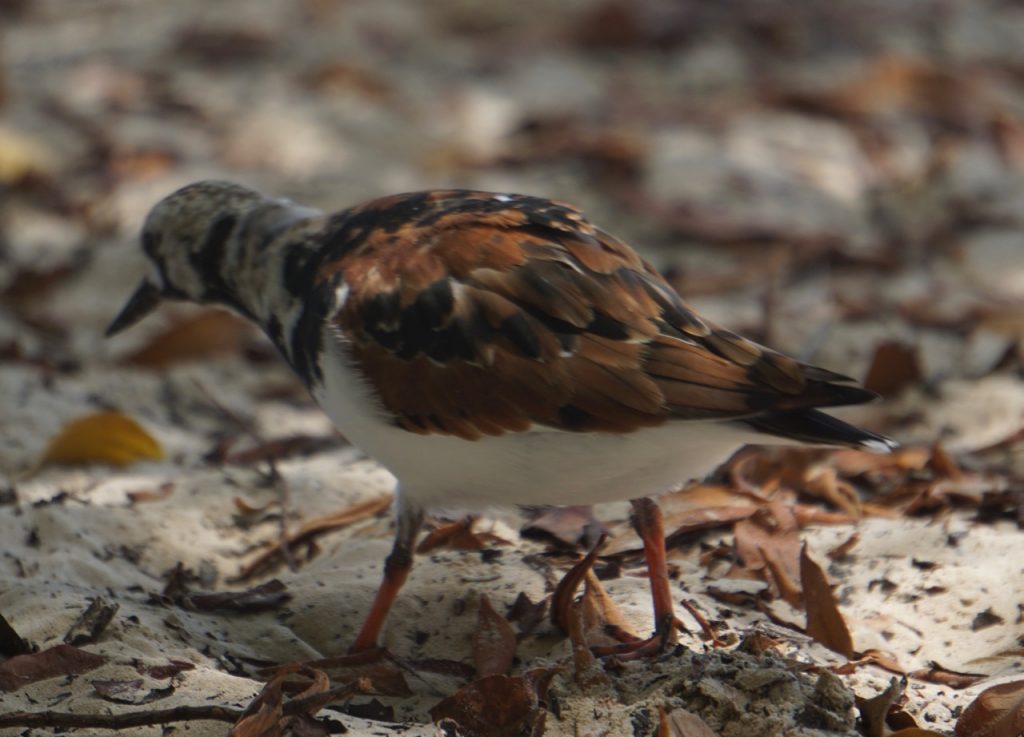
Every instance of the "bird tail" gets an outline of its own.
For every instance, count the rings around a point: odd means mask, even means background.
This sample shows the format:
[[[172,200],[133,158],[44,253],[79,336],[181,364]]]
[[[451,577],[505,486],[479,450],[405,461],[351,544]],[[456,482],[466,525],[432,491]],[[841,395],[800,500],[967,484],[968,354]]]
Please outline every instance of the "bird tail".
[[[896,442],[882,435],[858,428],[823,412],[813,409],[762,413],[743,421],[759,432],[774,436],[817,445],[854,447],[877,452],[889,452],[899,446]]]

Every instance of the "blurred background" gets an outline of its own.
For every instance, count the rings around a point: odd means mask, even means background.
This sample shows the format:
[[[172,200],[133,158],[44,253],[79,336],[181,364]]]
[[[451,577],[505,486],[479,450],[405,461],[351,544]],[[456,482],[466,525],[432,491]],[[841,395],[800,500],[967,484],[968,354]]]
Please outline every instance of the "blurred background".
[[[122,663],[173,657],[199,664],[180,703],[226,694],[243,706],[260,687],[238,663],[297,660],[343,652],[390,543],[385,506],[394,479],[346,447],[264,339],[235,317],[187,306],[167,306],[125,336],[106,342],[101,335],[143,273],[137,234],[149,207],[178,187],[206,177],[225,178],[329,211],[398,191],[451,186],[520,192],[575,202],[597,224],[635,245],[704,315],[776,348],[864,381],[887,401],[846,410],[846,418],[899,438],[907,447],[893,456],[760,456],[742,490],[771,488],[805,515],[773,539],[799,582],[800,540],[836,556],[828,571],[864,647],[895,652],[906,670],[949,668],[987,675],[1020,671],[1020,577],[1006,551],[1019,547],[1024,495],[1024,3],[1010,0],[733,0],[724,4],[697,0],[218,0],[0,0],[0,540],[0,609],[22,636],[41,644],[59,642],[88,597],[111,596],[124,606],[115,634],[101,643]],[[523,556],[544,546],[519,538],[495,584],[463,586],[473,555],[420,556],[410,584],[432,598],[401,597],[391,628],[399,653],[468,659],[477,589],[487,589],[503,612],[517,589],[541,600],[545,584]],[[384,500],[354,531],[299,551],[309,566],[279,573],[298,598],[289,612],[231,619],[174,610],[139,600],[191,572],[204,588],[232,586],[247,555],[285,536],[287,520],[310,519],[368,499]],[[166,459],[115,469],[80,464],[20,475],[54,461],[52,442],[84,415],[117,408],[152,431]],[[726,629],[744,634],[765,609],[711,599],[707,575],[758,551],[771,536],[742,517],[730,542],[695,550],[720,534],[673,541],[683,584]],[[946,729],[969,702],[961,672],[914,683],[909,709]],[[635,576],[613,574],[619,598],[647,621],[649,596]],[[705,514],[708,496],[663,498],[672,529],[682,530],[690,504]],[[847,679],[863,696],[882,692],[892,674],[869,668]],[[17,703],[55,707],[70,689],[53,679]],[[79,680],[72,711],[109,707]],[[397,716],[422,721],[439,695],[432,692]],[[118,444],[84,430],[100,461]],[[478,583],[496,581],[494,555],[477,563]],[[635,543],[619,505],[619,551]],[[577,542],[579,525],[562,522],[561,550]],[[516,540],[517,519],[489,531]]]
[[[686,298],[714,319],[788,352],[856,376],[892,399],[918,391],[908,405],[868,409],[875,425],[922,438],[961,438],[954,417],[922,418],[920,397],[958,380],[970,381],[969,405],[990,401],[1020,426],[1020,339],[1024,329],[1024,11],[1020,3],[937,0],[806,3],[747,0],[725,4],[672,0],[473,1],[325,0],[178,0],[2,0],[0,75],[0,357],[66,372],[107,354],[98,335],[141,269],[133,238],[153,202],[186,182],[208,177],[227,178],[329,210],[387,193],[433,187],[469,187],[544,195],[580,204],[593,221],[630,241],[670,277]],[[995,390],[977,390],[977,380],[999,374]]]

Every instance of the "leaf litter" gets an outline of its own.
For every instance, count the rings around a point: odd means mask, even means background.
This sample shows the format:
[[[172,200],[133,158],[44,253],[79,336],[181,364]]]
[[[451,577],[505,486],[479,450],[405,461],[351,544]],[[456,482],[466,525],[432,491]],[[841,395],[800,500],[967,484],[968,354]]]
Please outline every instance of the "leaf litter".
[[[12,135],[7,136],[9,206],[0,225],[2,295],[16,319],[0,340],[0,354],[39,380],[27,396],[33,413],[47,414],[47,387],[82,383],[82,393],[104,393],[82,374],[98,364],[94,346],[79,341],[102,289],[115,293],[110,260],[76,261],[71,252],[136,231],[142,208],[199,163],[230,177],[261,175],[287,194],[346,204],[366,191],[436,184],[437,175],[520,189],[556,185],[641,243],[652,242],[653,259],[721,323],[782,342],[779,348],[862,378],[892,399],[861,414],[858,421],[913,441],[894,455],[758,450],[753,459],[692,490],[694,507],[672,507],[686,492],[664,500],[672,565],[692,582],[691,560],[706,580],[687,591],[727,635],[743,634],[760,608],[781,622],[756,648],[764,655],[785,649],[805,630],[846,653],[840,620],[857,640],[867,619],[891,636],[894,623],[856,603],[857,567],[915,558],[907,583],[886,569],[872,595],[920,602],[973,591],[971,582],[946,577],[951,559],[917,550],[879,553],[878,522],[921,535],[925,525],[948,527],[949,550],[1021,520],[1021,405],[1018,264],[1020,222],[1016,194],[1022,158],[1013,44],[1003,41],[1001,10],[986,4],[933,18],[912,9],[887,21],[845,2],[814,10],[675,8],[645,1],[600,3],[579,13],[544,8],[548,36],[528,29],[531,12],[437,6],[416,26],[440,34],[439,64],[456,52],[488,72],[488,94],[459,113],[453,101],[473,79],[441,75],[443,95],[423,73],[402,68],[403,25],[388,17],[357,23],[369,41],[337,37],[332,3],[310,3],[304,20],[282,18],[274,27],[233,16],[218,24],[168,23],[160,42],[143,44],[145,60],[114,66],[75,50],[58,63],[23,63],[7,82]],[[318,170],[315,187],[294,179],[294,161],[228,145],[205,131],[235,130],[232,79],[271,62],[296,86],[274,103],[348,130],[372,166],[338,147],[313,158],[346,171]],[[129,359],[165,372],[228,366],[229,382],[269,367],[248,355],[250,338],[217,313],[203,313],[190,328],[160,335]],[[619,603],[637,573],[638,541],[623,521],[610,521],[608,546],[592,562],[603,583],[588,573],[582,600],[564,596],[552,609],[589,642],[610,619],[598,587]],[[300,573],[327,571],[333,529],[358,546],[384,507],[345,496],[336,519],[312,522],[256,554],[242,574],[263,576],[295,550]],[[140,504],[126,512],[161,540],[161,518],[146,508],[192,504],[187,458],[168,447],[167,456],[182,470],[171,497],[149,482],[134,482]],[[541,551],[555,585],[573,547],[594,545],[588,509],[541,521],[559,549]],[[527,669],[535,642],[553,637],[542,617],[550,590],[516,585],[519,656]],[[1012,629],[1015,612],[1000,601],[973,601],[958,642]],[[132,433],[68,455],[73,465],[154,459]],[[390,157],[393,138],[383,134],[394,116],[411,149],[419,149],[407,120],[423,119],[436,134],[412,167]],[[915,685],[964,687],[992,673],[948,663],[913,670]],[[32,523],[14,537],[72,543],[74,532],[48,533],[62,507],[16,504]],[[244,451],[228,462],[236,466],[304,455],[310,447],[297,434]],[[35,10],[10,11],[14,52],[44,57],[50,45],[18,34],[38,31]],[[934,689],[906,695],[908,711],[932,708],[945,729],[963,703]],[[73,472],[47,465],[46,498],[83,498]],[[866,647],[845,664],[852,683],[887,658],[878,647]],[[579,715],[560,675],[554,675],[548,714]],[[160,440],[197,428],[185,407],[173,407]],[[1013,698],[985,700],[993,724],[1013,724]],[[125,414],[153,422],[167,395],[153,394]],[[491,545],[466,526],[443,543],[459,549]],[[517,63],[522,45],[543,51],[543,75]],[[744,314],[742,305],[757,305],[769,271],[782,287],[773,297],[765,287],[763,314]],[[827,571],[799,552],[813,535],[813,551],[832,551]],[[26,122],[11,101],[29,98],[46,117]],[[243,551],[258,543],[246,530],[218,528]],[[660,704],[635,722],[655,726],[678,708]],[[492,145],[468,144],[460,132],[490,127]],[[622,68],[600,61],[609,49],[638,55]],[[315,49],[321,32],[325,53],[295,62],[288,48]],[[469,639],[435,661],[473,658]],[[41,267],[40,242],[68,246]],[[116,628],[96,632],[108,647],[130,615],[122,611]],[[904,624],[927,630],[929,615],[903,612]],[[548,84],[562,90],[555,110],[527,101],[551,99]],[[832,135],[851,155],[813,146]],[[12,607],[9,622],[27,633],[25,614]],[[60,237],[36,237],[57,222],[66,226]],[[910,648],[883,667],[918,660]],[[927,44],[914,43],[923,28],[940,31]],[[39,641],[45,648],[68,631],[64,621],[58,631]],[[729,722],[700,712],[718,734]],[[671,72],[647,64],[670,54]],[[841,65],[826,53],[840,37]],[[658,179],[659,166],[689,175]],[[272,692],[263,701],[276,717],[279,702]],[[499,611],[499,589],[483,587]],[[648,627],[626,607],[626,623]],[[995,643],[984,652],[1009,652],[1010,644]],[[294,383],[274,401],[293,401]],[[593,89],[615,89],[615,95],[586,96]],[[20,426],[7,447],[22,448]],[[909,736],[920,726],[889,725]],[[143,114],[157,127],[134,128]],[[914,57],[891,48],[924,48]],[[432,146],[453,155],[431,159]],[[704,595],[720,586],[721,601]],[[286,616],[276,605],[265,616]]]

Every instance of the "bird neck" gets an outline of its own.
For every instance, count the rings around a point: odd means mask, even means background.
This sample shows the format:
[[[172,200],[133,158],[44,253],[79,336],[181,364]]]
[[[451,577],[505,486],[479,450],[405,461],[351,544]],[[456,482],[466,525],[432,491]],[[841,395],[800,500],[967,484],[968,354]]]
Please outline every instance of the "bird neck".
[[[251,209],[239,222],[219,271],[223,289],[210,300],[234,309],[256,322],[269,333],[272,323],[288,313],[301,297],[300,279],[295,273],[295,262],[308,262],[316,252],[313,236],[321,226],[321,211],[296,205],[288,201],[268,198]]]

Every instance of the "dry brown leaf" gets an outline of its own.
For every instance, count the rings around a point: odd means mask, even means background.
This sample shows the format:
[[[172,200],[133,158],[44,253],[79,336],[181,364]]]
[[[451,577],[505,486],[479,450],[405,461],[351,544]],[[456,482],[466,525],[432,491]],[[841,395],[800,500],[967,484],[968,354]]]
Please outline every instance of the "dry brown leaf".
[[[860,533],[854,532],[844,541],[826,553],[826,555],[830,560],[837,561],[844,560],[848,558],[852,549],[860,542]]]
[[[285,674],[283,672],[267,683],[246,709],[243,715],[230,730],[227,737],[280,737],[284,716],[282,698],[282,690]]]
[[[568,610],[573,600],[577,589],[593,566],[597,557],[604,545],[606,538],[603,534],[597,544],[588,552],[586,556],[574,565],[557,584],[551,600],[550,621],[564,632],[569,632]]]
[[[543,716],[543,711],[538,708],[536,695],[528,680],[504,675],[493,675],[466,685],[454,694],[435,705],[429,712],[434,722],[449,720],[458,726],[458,733],[464,737],[517,737],[524,734],[532,734],[534,728]]]
[[[609,687],[611,683],[610,679],[598,662],[591,649],[592,645],[587,639],[586,626],[584,622],[584,606],[583,602],[572,601],[569,605],[566,614],[566,620],[572,651],[575,681],[583,688],[591,691]]]
[[[124,359],[124,363],[150,369],[160,369],[183,362],[203,360],[240,352],[252,334],[252,327],[241,318],[221,310],[208,310],[177,323],[155,337],[145,346]]]
[[[310,88],[321,93],[352,93],[373,100],[386,100],[393,96],[394,88],[386,79],[378,74],[376,70],[336,60],[315,69],[305,76],[304,82]]]
[[[530,539],[544,538],[551,539],[565,546],[573,547],[585,541],[588,529],[601,531],[602,526],[599,520],[594,516],[592,507],[584,505],[571,505],[562,507],[553,507],[542,509],[539,514],[521,529],[521,534]]]
[[[802,597],[800,587],[794,579],[790,577],[783,563],[779,558],[774,548],[768,547],[761,550],[766,566],[777,589],[781,598],[793,607],[799,609],[802,604]]]
[[[960,123],[977,116],[979,106],[985,107],[980,96],[971,84],[976,80],[966,75],[957,75],[929,60],[902,55],[879,56],[878,58],[854,79],[820,93],[803,93],[793,96],[792,103],[840,116],[867,117],[891,115],[898,113],[912,113]]]
[[[136,148],[114,151],[109,163],[112,174],[119,179],[134,179],[139,180],[152,179],[163,174],[178,162],[179,156],[172,150],[158,146]]]
[[[946,733],[941,733],[931,730],[918,727],[908,727],[889,734],[888,737],[946,737]]]
[[[383,650],[374,650],[348,655],[338,656],[306,662],[307,667],[320,669],[331,674],[334,680],[349,683],[366,680],[368,687],[364,691],[391,696],[408,697],[413,693],[405,679],[403,667],[389,660]],[[260,671],[264,678],[277,670]]]
[[[0,663],[0,691],[9,692],[15,691],[26,685],[45,679],[88,672],[104,664],[107,660],[104,656],[89,652],[70,645],[62,644],[37,653],[16,656]]]
[[[852,673],[855,668],[865,665],[874,665],[882,669],[903,677],[908,675],[894,654],[876,649],[869,649],[859,653],[857,659],[849,661],[848,665],[852,667],[848,672]],[[843,666],[831,669],[836,673],[842,672]]]
[[[800,578],[804,596],[804,601],[807,618],[806,631],[809,636],[834,651],[848,658],[852,657],[854,652],[852,638],[840,611],[823,569],[810,558],[805,544],[800,551]]]
[[[159,443],[131,417],[118,412],[104,411],[78,418],[67,423],[49,443],[41,458],[39,465],[53,464],[104,463],[124,466],[141,460],[162,460],[165,454]]]
[[[917,471],[926,467],[932,454],[928,447],[904,447],[887,454],[880,454],[850,449],[838,450],[831,455],[830,461],[842,476],[855,476],[871,472],[903,474],[907,471]]]
[[[479,678],[492,675],[507,674],[511,668],[515,655],[517,644],[515,632],[507,619],[496,612],[485,595],[480,594],[477,625],[472,636],[472,657]]]
[[[855,523],[861,518],[862,514],[852,516],[844,512],[835,512],[804,504],[795,504],[793,510],[799,527],[803,528],[812,525],[847,525]],[[861,506],[862,511],[867,512],[869,508],[866,504]]]
[[[230,610],[248,613],[271,610],[280,607],[292,598],[284,583],[277,579],[273,579],[262,584],[243,591],[198,593],[187,593],[179,597],[181,605],[186,608],[205,611],[214,610]]]
[[[699,715],[682,708],[677,708],[668,713],[661,709],[657,737],[718,737],[717,733],[713,731]]]
[[[519,592],[508,613],[507,618],[511,621],[517,622],[521,634],[529,634],[543,621],[547,611],[548,599],[544,598],[535,603],[523,592]]]
[[[896,700],[902,696],[906,686],[906,681],[895,678],[891,678],[888,687],[884,691],[869,699],[856,698],[856,705],[866,737],[885,737],[887,732],[886,719]]]
[[[509,541],[489,531],[473,531],[472,527],[476,523],[476,518],[470,516],[458,521],[441,524],[431,530],[417,546],[416,553],[421,554],[437,549],[466,550],[482,550],[490,544],[509,544]]]
[[[857,519],[861,517],[861,504],[857,490],[848,482],[840,478],[837,472],[833,467],[822,464],[809,466],[804,477],[804,485],[800,488],[801,493],[823,499],[844,512],[848,516]]]
[[[940,478],[945,478],[953,480],[962,480],[967,476],[960,468],[957,462],[949,452],[944,448],[940,442],[936,442],[932,447],[932,453],[929,461],[929,465]]]
[[[276,38],[266,29],[245,25],[216,27],[206,23],[194,23],[177,30],[176,53],[211,66],[250,63],[265,59],[272,54],[275,48]]]
[[[898,341],[884,341],[876,346],[874,355],[864,382],[864,387],[885,397],[892,397],[921,379],[923,374],[917,348]]]
[[[588,642],[594,645],[606,644],[599,641],[599,635],[611,629],[621,633],[629,633],[626,619],[615,603],[613,598],[609,595],[594,572],[590,570],[586,575],[583,596],[581,600],[586,636]]]
[[[967,688],[986,678],[985,674],[960,672],[945,668],[938,663],[932,662],[929,668],[913,671],[909,675],[916,679],[938,684],[957,689]]]
[[[765,509],[760,509],[753,515],[736,523],[734,527],[735,546],[744,567],[756,577],[771,583],[781,584],[780,589],[784,591],[800,577],[800,544],[798,524],[792,508],[774,499]]]
[[[293,697],[293,700],[298,699],[304,699],[319,694],[325,694],[330,688],[330,678],[324,671],[303,666],[299,669],[306,675],[312,675],[312,679],[307,687]],[[320,706],[316,706],[308,712],[311,716],[319,710]]]
[[[666,546],[670,546],[683,540],[686,536],[696,532],[704,531],[726,526],[749,517],[757,511],[757,507],[750,505],[742,506],[726,506],[702,509],[693,509],[666,515],[664,522],[665,529],[671,530],[666,537]]]
[[[736,650],[758,656],[762,655],[767,652],[773,652],[778,651],[779,647],[783,644],[782,640],[770,636],[763,632],[756,631],[752,633],[744,636]]]

